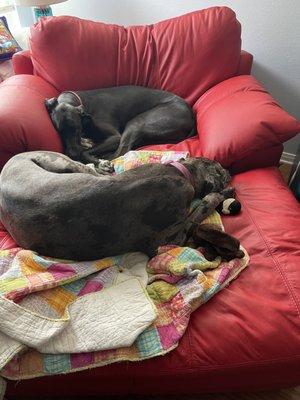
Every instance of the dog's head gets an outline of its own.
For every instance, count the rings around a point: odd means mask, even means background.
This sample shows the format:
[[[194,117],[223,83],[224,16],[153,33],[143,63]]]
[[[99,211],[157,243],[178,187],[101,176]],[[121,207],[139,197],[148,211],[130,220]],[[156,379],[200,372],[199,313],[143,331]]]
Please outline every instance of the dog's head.
[[[84,112],[82,106],[74,106],[64,102],[58,102],[57,98],[45,99],[45,105],[53,124],[55,128],[58,132],[63,142],[65,149],[66,154],[70,157],[74,159],[79,159],[79,155],[82,150],[81,143],[81,138],[83,131],[83,124]]]
[[[194,179],[195,185],[195,195],[202,198],[207,194],[213,192],[219,193],[227,186],[231,179],[229,172],[225,169],[216,161],[201,157],[196,158],[189,158],[180,161],[183,165],[187,167]]]

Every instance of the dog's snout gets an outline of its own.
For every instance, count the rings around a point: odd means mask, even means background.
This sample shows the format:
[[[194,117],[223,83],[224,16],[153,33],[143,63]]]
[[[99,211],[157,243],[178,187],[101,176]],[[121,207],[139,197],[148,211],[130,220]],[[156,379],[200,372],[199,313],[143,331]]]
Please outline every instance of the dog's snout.
[[[228,170],[224,169],[223,170],[223,178],[226,184],[228,184],[231,180],[231,176]]]

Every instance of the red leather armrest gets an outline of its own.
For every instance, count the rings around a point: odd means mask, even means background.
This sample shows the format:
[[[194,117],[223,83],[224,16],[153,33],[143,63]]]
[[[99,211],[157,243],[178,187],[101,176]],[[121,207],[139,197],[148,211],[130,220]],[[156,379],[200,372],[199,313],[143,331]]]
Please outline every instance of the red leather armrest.
[[[251,73],[253,61],[253,55],[246,51],[242,50],[241,53],[239,66],[238,70],[237,75],[250,75]]]
[[[62,145],[59,136],[54,128],[44,105],[45,98],[57,96],[57,91],[49,84],[39,77],[28,75],[15,75],[0,84],[0,171],[3,166],[13,155],[26,151],[39,150],[62,151]]]
[[[224,81],[207,91],[194,105],[197,121],[197,127],[201,149],[203,156],[219,161],[225,167],[230,168],[236,173],[253,168],[277,165],[282,151],[282,143],[296,135],[300,130],[300,122],[283,110],[256,79],[249,75],[242,75]]]
[[[14,72],[16,74],[28,74],[33,75],[33,66],[29,50],[23,50],[25,51],[21,51],[14,54],[12,60]]]

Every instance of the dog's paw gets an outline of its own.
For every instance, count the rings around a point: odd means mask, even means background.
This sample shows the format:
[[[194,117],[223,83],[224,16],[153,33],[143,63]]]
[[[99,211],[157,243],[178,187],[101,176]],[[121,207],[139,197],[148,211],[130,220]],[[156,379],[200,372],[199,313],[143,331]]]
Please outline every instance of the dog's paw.
[[[81,146],[85,149],[90,149],[94,146],[94,142],[91,139],[87,138],[81,138]]]
[[[114,166],[109,160],[99,159],[99,162],[97,166],[96,165],[96,170],[100,173],[109,174],[114,172]]]
[[[92,172],[97,172],[95,165],[93,163],[89,163],[89,164],[84,165],[89,168]]]
[[[226,199],[231,198],[235,198],[235,189],[232,187],[228,187],[224,189],[221,193],[224,197]]]

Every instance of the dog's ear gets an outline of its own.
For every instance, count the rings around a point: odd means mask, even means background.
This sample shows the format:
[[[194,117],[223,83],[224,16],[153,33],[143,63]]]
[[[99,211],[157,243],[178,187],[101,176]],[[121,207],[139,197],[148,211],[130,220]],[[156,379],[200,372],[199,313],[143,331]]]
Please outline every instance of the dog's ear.
[[[76,110],[80,113],[79,114],[83,115],[84,114],[84,110],[82,105],[78,105],[80,106],[76,106]]]
[[[211,181],[207,180],[205,180],[203,190],[206,193],[204,194],[208,194],[212,192],[214,187],[213,183]]]
[[[92,120],[92,116],[84,111],[84,109],[82,105],[79,106],[75,108],[78,110],[78,111],[81,117],[82,123],[85,124],[91,121]]]
[[[46,108],[49,113],[51,113],[53,109],[57,106],[58,103],[57,98],[53,97],[54,98],[46,99],[44,103]]]

